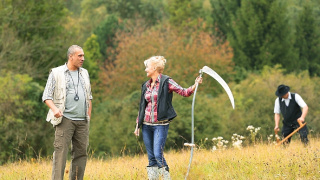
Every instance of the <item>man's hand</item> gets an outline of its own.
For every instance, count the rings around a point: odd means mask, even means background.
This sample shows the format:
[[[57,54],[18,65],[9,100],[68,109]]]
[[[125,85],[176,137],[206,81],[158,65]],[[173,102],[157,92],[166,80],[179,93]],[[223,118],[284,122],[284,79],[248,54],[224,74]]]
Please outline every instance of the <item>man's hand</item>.
[[[297,121],[301,121],[299,122],[304,123],[305,119],[301,117],[297,119],[299,120]]]
[[[51,109],[54,115],[54,117],[58,118],[62,116],[63,116],[63,114],[60,109],[58,109],[54,103],[52,102],[54,101],[47,99],[49,100],[46,100],[44,101],[47,106]]]
[[[56,108],[53,110],[53,112],[55,117],[58,118],[62,116],[63,116],[63,114],[60,109]]]

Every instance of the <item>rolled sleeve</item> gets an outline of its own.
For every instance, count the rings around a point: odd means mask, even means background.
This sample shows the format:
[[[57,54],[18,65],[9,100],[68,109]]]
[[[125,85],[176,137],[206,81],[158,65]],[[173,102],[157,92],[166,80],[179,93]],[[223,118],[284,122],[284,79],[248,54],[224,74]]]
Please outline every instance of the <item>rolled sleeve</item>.
[[[53,100],[53,95],[55,87],[55,80],[53,75],[51,71],[51,73],[49,75],[46,86],[45,87],[42,98],[43,103],[44,101],[50,99],[48,100]]]
[[[192,90],[192,86],[186,89],[187,88],[183,88],[172,79],[169,79],[169,90],[172,91],[176,92],[177,93],[182,96],[187,97],[191,96],[193,92]]]
[[[90,86],[90,90],[89,99],[92,100],[93,98],[91,88],[91,84]]]

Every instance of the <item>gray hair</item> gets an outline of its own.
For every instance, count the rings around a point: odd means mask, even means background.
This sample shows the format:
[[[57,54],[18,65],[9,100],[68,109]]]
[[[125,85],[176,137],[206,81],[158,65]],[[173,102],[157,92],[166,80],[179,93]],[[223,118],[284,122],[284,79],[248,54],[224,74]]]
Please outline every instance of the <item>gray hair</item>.
[[[67,59],[69,59],[69,55],[73,55],[75,53],[76,49],[80,49],[83,50],[82,47],[81,47],[77,45],[73,45],[69,47],[67,53]]]

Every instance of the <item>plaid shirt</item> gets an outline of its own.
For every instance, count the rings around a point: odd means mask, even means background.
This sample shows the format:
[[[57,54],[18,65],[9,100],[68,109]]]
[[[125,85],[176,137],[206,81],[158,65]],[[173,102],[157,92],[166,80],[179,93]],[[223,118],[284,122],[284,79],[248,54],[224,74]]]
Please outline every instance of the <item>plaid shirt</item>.
[[[145,111],[145,113],[144,122],[151,123],[155,123],[158,121],[157,118],[157,101],[159,86],[160,84],[161,74],[160,74],[157,79],[153,88],[151,88],[152,79],[149,80],[146,84],[147,89],[144,96],[146,101],[147,101],[147,105]],[[192,86],[186,89],[181,87],[180,85],[176,83],[173,79],[169,78],[168,91],[171,92],[175,92],[182,96],[187,97],[191,96],[193,92],[192,87]],[[139,120],[139,114],[136,120],[137,124]]]

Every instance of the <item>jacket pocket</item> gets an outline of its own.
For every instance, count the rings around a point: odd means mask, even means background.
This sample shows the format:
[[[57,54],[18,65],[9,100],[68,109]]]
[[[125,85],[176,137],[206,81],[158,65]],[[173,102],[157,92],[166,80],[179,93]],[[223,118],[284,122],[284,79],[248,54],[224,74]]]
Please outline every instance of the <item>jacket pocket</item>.
[[[55,91],[54,98],[54,99],[59,100],[63,99],[64,98],[63,89],[64,88],[59,88]]]

